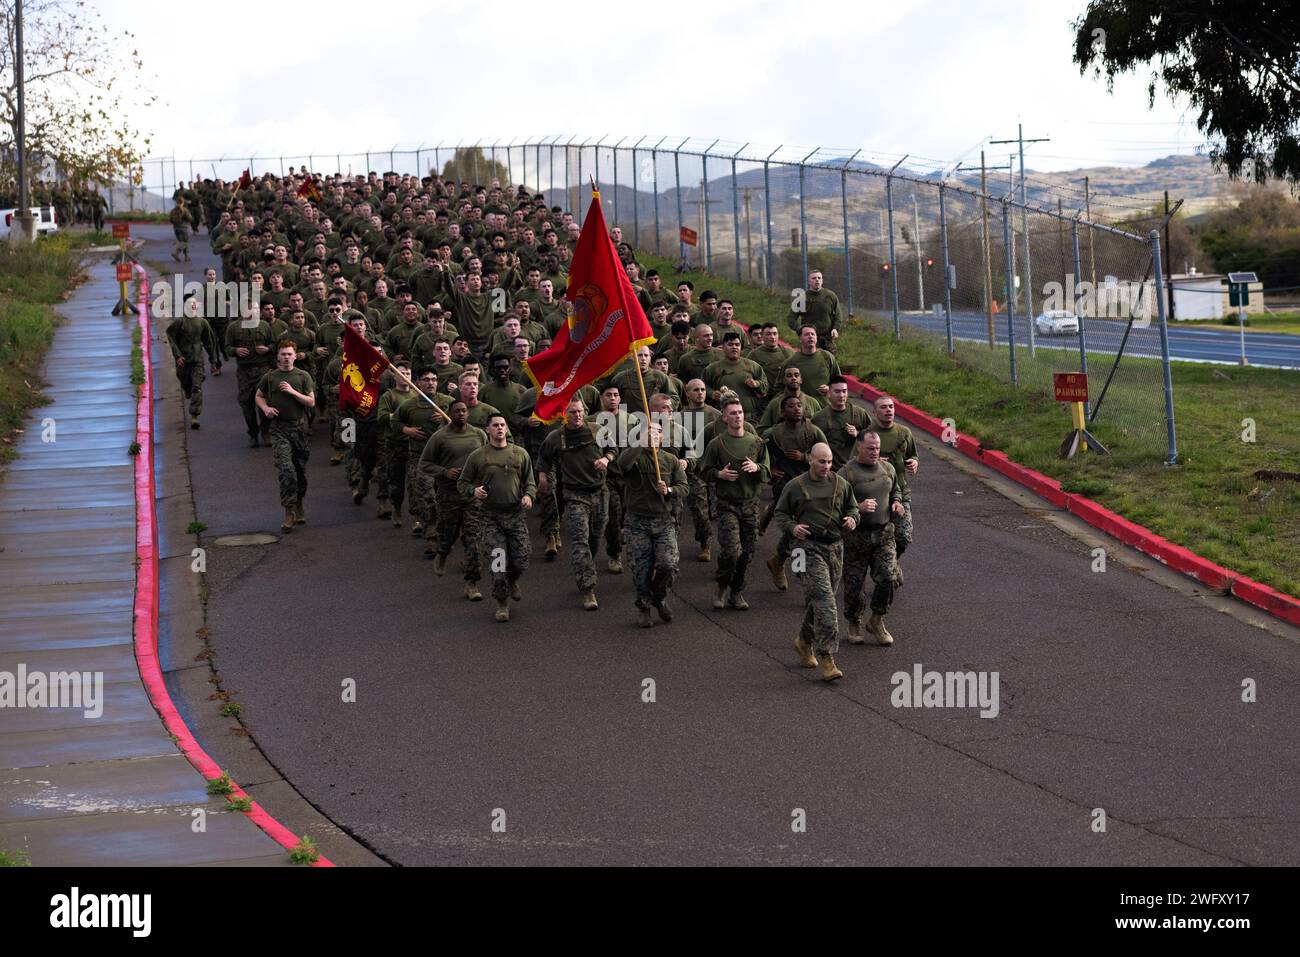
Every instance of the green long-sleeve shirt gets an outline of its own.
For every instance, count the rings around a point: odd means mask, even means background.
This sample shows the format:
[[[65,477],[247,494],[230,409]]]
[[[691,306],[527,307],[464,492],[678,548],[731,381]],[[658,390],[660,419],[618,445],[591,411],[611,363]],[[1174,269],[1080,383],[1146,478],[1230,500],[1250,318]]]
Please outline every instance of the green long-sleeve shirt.
[[[521,499],[526,495],[534,499],[536,495],[536,483],[531,459],[521,446],[509,444],[501,448],[488,444],[470,453],[457,482],[458,490],[462,496],[472,496],[476,487],[485,485],[489,495],[482,505],[491,511],[513,511],[521,507]]]
[[[609,473],[608,464],[605,470],[595,469],[595,462],[602,458],[609,464],[614,460],[613,447],[602,447],[597,440],[596,429],[588,422],[579,428],[572,429],[565,425],[552,432],[543,440],[538,456],[538,470],[550,474],[554,481],[557,470],[562,487],[567,491],[584,493],[597,491],[605,485]]]
[[[419,467],[422,473],[435,480],[452,481],[447,475],[448,469],[463,468],[471,452],[488,444],[487,434],[482,430],[468,425],[462,430],[458,431],[446,424],[433,434],[425,446],[419,461]]]
[[[853,457],[857,436],[870,428],[872,422],[866,409],[849,402],[843,412],[837,412],[828,405],[812,417],[812,422],[823,431],[832,450],[834,468],[840,469]],[[853,425],[856,431],[854,435],[850,435],[845,427]]]
[[[728,389],[736,393],[748,418],[758,413],[761,399],[768,391],[768,382],[766,373],[758,363],[742,357],[735,360],[722,359],[711,364],[706,368],[703,379],[711,393],[718,390]],[[758,385],[752,388],[745,383],[752,380]]]
[[[787,323],[796,336],[803,325],[812,325],[816,330],[820,341],[829,338],[830,331],[840,329],[842,319],[840,303],[836,294],[825,287],[815,292],[809,291],[805,293],[805,309],[801,314],[792,310],[788,315]]]
[[[716,481],[718,498],[734,502],[748,502],[757,499],[763,487],[770,479],[770,460],[765,442],[755,434],[747,432],[738,438],[725,431],[707,444],[701,465],[701,470],[706,481]],[[737,471],[739,477],[734,481],[719,479],[717,473],[728,465]],[[749,473],[742,470],[741,464],[748,457],[758,466],[757,472]]]
[[[832,544],[841,540],[845,532],[841,522],[848,516],[860,521],[860,512],[850,484],[842,477],[832,472],[826,479],[815,480],[809,472],[787,483],[776,506],[774,516],[781,524],[783,530],[792,532],[795,525],[802,524],[809,526],[811,541],[817,544]]]
[[[685,462],[677,456],[662,449],[657,452],[659,475],[669,488],[668,496],[661,495],[656,487],[657,477],[654,452],[648,447],[634,447],[623,450],[618,460],[624,479],[623,498],[625,511],[636,516],[654,518],[668,518],[672,516],[674,499],[684,500],[690,492],[686,476]]]
[[[910,500],[910,490],[907,480],[906,459],[918,457],[915,440],[910,428],[895,421],[888,430],[876,424],[870,429],[880,435],[882,459],[888,460],[897,474],[901,494],[904,501]]]
[[[763,433],[783,420],[781,405],[783,400],[788,393],[783,387],[769,402],[756,427],[759,432]],[[803,414],[805,420],[811,420],[822,408],[821,401],[801,390],[800,395]]]
[[[860,503],[868,498],[876,500],[876,508],[871,513],[861,509],[860,525],[863,529],[883,527],[891,521],[893,503],[902,501],[902,495],[898,485],[895,470],[886,460],[880,458],[874,466],[866,466],[855,460],[849,462],[837,472],[851,485],[855,501]]]
[[[798,367],[802,376],[802,390],[817,395],[822,386],[828,385],[831,377],[841,374],[837,360],[829,351],[820,348],[810,353],[796,351],[786,362],[786,367]]]
[[[268,365],[274,362],[275,342],[268,323],[258,319],[256,325],[245,328],[242,320],[230,322],[226,329],[226,342],[227,352],[233,356],[235,348],[245,348],[249,350],[249,355],[244,357],[236,357],[239,366],[255,367]],[[255,350],[258,345],[267,346],[267,352],[261,354]]]
[[[783,421],[772,427],[765,435],[771,457],[773,472],[782,472],[785,481],[809,471],[808,454],[816,443],[828,443],[823,431],[805,419],[793,426]],[[802,455],[798,460],[788,458],[786,452],[797,451]]]
[[[171,321],[166,329],[166,335],[174,358],[182,358],[188,363],[202,362],[205,349],[212,364],[220,365],[214,334],[208,321],[200,316],[179,316]]]

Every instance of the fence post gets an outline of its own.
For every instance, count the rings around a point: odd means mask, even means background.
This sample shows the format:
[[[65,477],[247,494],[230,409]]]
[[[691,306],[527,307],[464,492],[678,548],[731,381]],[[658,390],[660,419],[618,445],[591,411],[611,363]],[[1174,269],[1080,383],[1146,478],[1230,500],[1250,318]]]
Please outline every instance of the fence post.
[[[943,262],[943,277],[945,313],[946,340],[948,354],[954,353],[952,318],[951,287],[949,257],[948,231],[945,200],[946,184],[940,182],[939,189],[939,208]]]
[[[1007,199],[1002,200],[1005,263],[1006,269],[1007,313],[1010,379],[1013,385],[1018,384],[1015,350],[1014,327],[1014,304],[1013,247],[1010,232],[1010,223],[1011,209]]]
[[[637,147],[646,137],[642,136],[632,147],[632,178],[634,230],[634,237],[633,244],[634,248],[639,248],[641,244],[639,232],[639,198],[637,186],[638,175],[637,168]]]
[[[1071,231],[1074,274],[1074,286],[1072,293],[1073,309],[1079,326],[1079,341],[1080,371],[1087,375],[1088,369],[1085,328],[1085,321],[1080,305],[1081,265],[1078,232],[1078,218],[1072,220]],[[1090,401],[1085,401],[1085,418],[1091,418]]]
[[[859,148],[845,163],[841,170],[842,229],[843,233],[845,277],[847,289],[847,311],[849,316],[853,316],[853,286],[850,251],[847,206],[847,168],[861,151]]]
[[[585,141],[578,147],[577,180],[577,194],[575,197],[575,208],[574,212],[577,223],[581,227],[583,218],[582,213],[582,204],[580,200],[582,187],[583,169],[583,151],[587,142]]]
[[[1154,288],[1160,332],[1163,385],[1168,448],[1167,466],[1177,465],[1177,451],[1167,318],[1166,309],[1166,299],[1163,287],[1163,275],[1159,237],[1159,230],[1152,229],[1149,234],[1153,258],[1153,270]]]
[[[553,194],[555,181],[555,171],[554,154],[555,146],[561,134],[556,136],[548,146],[548,177],[550,184],[550,192]],[[552,194],[551,201],[552,205],[555,203]]]
[[[806,225],[805,198],[805,165],[808,159],[815,155],[818,150],[814,149],[799,163],[799,220],[801,261],[802,269],[800,283],[806,283],[809,268],[808,259],[808,239]]]
[[[764,231],[766,238],[766,283],[769,289],[774,288],[773,271],[772,223],[770,176],[770,159],[782,148],[779,144],[764,160],[764,181],[765,215]]]
[[[1024,171],[1023,154],[1020,161],[1021,177],[1022,229],[1024,234],[1025,254],[1026,311],[1029,351],[1031,357],[1036,355],[1031,258],[1029,229],[1025,196]]]
[[[615,225],[622,226],[619,222],[618,207],[618,149],[621,143],[625,141],[627,137],[625,136],[612,146],[613,164],[613,206]]]
[[[893,173],[902,160],[889,171],[886,177],[886,193],[889,240],[889,266],[892,294],[892,314],[895,336],[896,340],[901,340],[901,327],[898,306],[899,302],[897,276],[897,268],[895,251],[892,194],[892,181]]]
[[[750,144],[746,143],[733,155],[731,162],[731,183],[733,199],[733,224],[735,263],[735,279],[739,282],[742,278],[740,250],[739,199],[737,180],[737,157]]]
[[[685,244],[682,238],[682,230],[684,226],[683,203],[680,176],[680,149],[688,140],[684,140],[674,151],[674,165],[676,188],[677,215],[679,227],[679,256],[682,261],[686,261]]]
[[[657,156],[658,148],[666,138],[666,135],[659,140],[652,149],[652,187],[654,194],[653,200],[654,206],[655,240],[656,255],[662,255],[661,242],[661,232],[659,206],[659,197],[657,185]]]

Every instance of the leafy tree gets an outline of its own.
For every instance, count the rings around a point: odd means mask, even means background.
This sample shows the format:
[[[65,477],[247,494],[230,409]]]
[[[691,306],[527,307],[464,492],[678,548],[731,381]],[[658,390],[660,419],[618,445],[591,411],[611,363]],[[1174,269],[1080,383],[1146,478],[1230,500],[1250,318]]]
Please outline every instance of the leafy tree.
[[[106,181],[134,169],[149,139],[132,126],[126,114],[131,107],[151,105],[156,99],[137,80],[144,67],[130,32],[112,34],[96,12],[83,2],[69,3],[58,0],[27,0],[23,10],[25,146],[30,158],[29,175],[39,175],[45,162],[55,162],[67,178]],[[0,147],[5,176],[14,176],[17,111],[15,10],[13,0],[0,0]]]
[[[456,148],[452,157],[443,166],[442,174],[444,178],[470,182],[475,185],[489,185],[493,179],[497,179],[503,188],[509,184],[510,180],[507,167],[499,161],[493,162],[480,147]]]
[[[1271,176],[1300,185],[1300,21],[1291,0],[1092,0],[1074,23],[1074,63],[1098,77],[1104,75],[1111,90],[1116,75],[1138,71],[1150,63],[1149,103],[1154,104],[1157,87],[1162,83],[1172,98],[1187,97],[1198,111],[1197,128],[1213,142],[1210,157],[1233,176],[1262,182]]]
[[[1255,271],[1266,288],[1283,287],[1300,285],[1300,205],[1275,190],[1254,189],[1236,205],[1216,211],[1203,220],[1197,231],[1200,245],[1217,271]]]

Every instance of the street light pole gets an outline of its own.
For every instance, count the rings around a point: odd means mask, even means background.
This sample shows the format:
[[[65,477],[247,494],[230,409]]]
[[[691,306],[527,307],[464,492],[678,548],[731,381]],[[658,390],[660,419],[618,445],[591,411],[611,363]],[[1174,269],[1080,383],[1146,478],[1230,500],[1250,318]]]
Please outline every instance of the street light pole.
[[[35,225],[30,210],[31,203],[29,191],[25,145],[24,86],[24,56],[22,0],[15,0],[15,32],[16,48],[15,75],[17,90],[16,129],[16,140],[15,144],[19,184],[18,210],[15,214],[13,236],[20,242],[34,241]]]

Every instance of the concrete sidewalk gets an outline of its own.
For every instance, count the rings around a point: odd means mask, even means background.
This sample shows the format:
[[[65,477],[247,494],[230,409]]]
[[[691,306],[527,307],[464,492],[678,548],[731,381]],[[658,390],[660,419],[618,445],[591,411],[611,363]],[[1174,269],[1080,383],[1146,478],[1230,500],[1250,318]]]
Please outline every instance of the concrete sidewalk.
[[[74,671],[102,675],[102,715],[87,715],[84,707],[0,708],[0,851],[26,853],[35,866],[247,864],[288,865],[288,853],[242,813],[231,811],[224,797],[207,795],[206,782],[177,749],[150,702],[138,674],[132,635],[136,547],[134,464],[127,447],[135,440],[136,398],[130,379],[133,318],[110,315],[119,292],[109,256],[91,255],[87,281],[59,311],[63,318],[46,361],[49,404],[35,411],[18,446],[19,454],[0,486],[0,683],[19,673]]]

